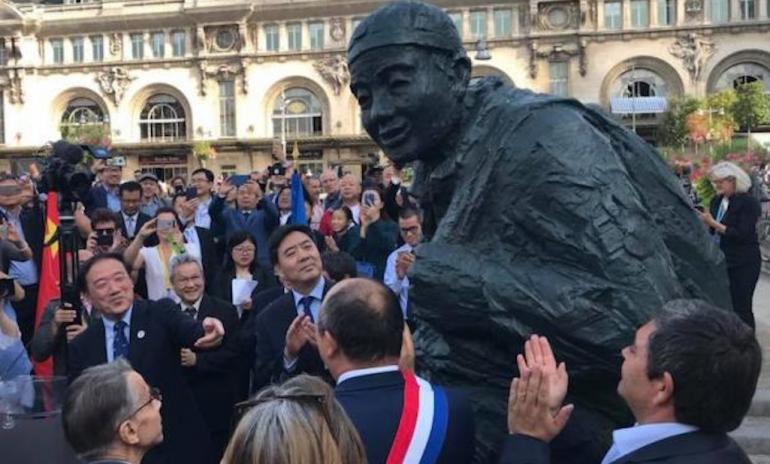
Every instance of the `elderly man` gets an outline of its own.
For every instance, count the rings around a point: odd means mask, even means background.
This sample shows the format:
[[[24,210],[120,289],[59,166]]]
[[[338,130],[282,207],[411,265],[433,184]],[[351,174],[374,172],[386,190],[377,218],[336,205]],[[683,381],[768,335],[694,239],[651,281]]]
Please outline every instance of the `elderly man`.
[[[324,209],[336,208],[340,204],[339,183],[339,179],[336,170],[332,169],[328,169],[320,176],[323,192],[327,194],[324,200]]]
[[[223,453],[229,437],[233,407],[236,402],[235,391],[236,370],[239,366],[238,359],[237,335],[239,323],[237,310],[233,305],[226,301],[204,294],[204,277],[200,262],[190,255],[184,254],[173,257],[170,264],[171,281],[175,294],[180,298],[179,310],[190,316],[193,320],[202,321],[211,316],[221,321],[227,334],[221,346],[210,350],[181,348],[181,365],[183,366],[188,384],[192,390],[197,405],[212,437],[215,456],[218,460]]]
[[[508,378],[515,374],[504,361],[516,355],[520,340],[532,329],[546,334],[576,372],[573,377],[578,406],[597,406],[596,410],[617,411],[618,398],[612,395],[620,347],[626,343],[630,329],[646,321],[652,309],[671,299],[697,295],[721,306],[730,307],[724,261],[707,236],[675,177],[652,147],[617,124],[577,102],[506,87],[498,78],[482,78],[470,84],[471,64],[451,19],[438,7],[416,2],[398,2],[384,5],[360,23],[351,37],[348,53],[352,92],[361,106],[362,125],[396,166],[416,161],[413,189],[424,210],[424,232],[431,240],[419,247],[410,275],[410,295],[419,332],[414,334],[421,365],[437,378],[475,388],[481,457],[485,462],[502,438],[495,424],[502,421]]]
[[[650,463],[687,464],[749,464],[749,458],[727,434],[739,426],[750,406],[756,388],[761,366],[761,351],[753,331],[733,313],[716,308],[700,300],[674,300],[663,306],[650,321],[639,328],[632,343],[622,350],[623,361],[621,377],[617,390],[633,413],[636,424],[632,427],[614,430],[613,444],[602,460],[602,464]],[[557,366],[547,340],[534,335],[525,347],[526,359],[519,355],[518,362],[521,376],[512,383],[508,414],[509,436],[501,463],[547,464],[549,460],[547,442],[555,436],[564,425],[572,406],[560,406],[567,389],[567,375],[563,365]]]
[[[361,198],[361,181],[351,174],[346,174],[340,181],[340,193],[341,205],[347,206],[353,214],[354,221],[358,224],[360,224],[360,220],[361,206],[360,202]]]
[[[127,266],[120,255],[106,254],[93,257],[82,266],[79,278],[80,289],[102,316],[69,344],[69,376],[72,381],[86,368],[125,357],[152,384],[168,395],[162,411],[165,441],[163,445],[150,452],[145,459],[144,463],[175,462],[208,464],[214,460],[208,433],[185,379],[180,362],[180,349],[185,348],[212,348],[220,344],[224,334],[224,328],[219,320],[209,317],[200,322],[190,318],[176,308],[171,300],[149,301],[134,300],[134,287]]]
[[[257,257],[260,267],[268,271],[271,267],[267,246],[268,239],[273,230],[279,225],[279,214],[276,205],[265,198],[258,184],[249,181],[237,188],[237,208],[226,207],[225,200],[228,194],[237,187],[228,179],[220,189],[211,205],[210,212],[212,218],[224,225],[225,237],[227,241],[236,231],[247,230],[254,239],[257,246]]]
[[[139,464],[148,451],[163,441],[161,413],[162,398],[159,390],[150,386],[140,374],[131,368],[127,361],[121,359],[116,362],[94,366],[85,370],[82,375],[69,386],[62,408],[62,419],[66,439],[80,458],[88,463],[111,464]]]

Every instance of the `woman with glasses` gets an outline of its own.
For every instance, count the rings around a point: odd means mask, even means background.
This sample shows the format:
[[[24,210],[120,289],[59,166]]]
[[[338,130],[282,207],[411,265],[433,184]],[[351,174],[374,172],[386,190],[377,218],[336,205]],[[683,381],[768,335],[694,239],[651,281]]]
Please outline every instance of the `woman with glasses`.
[[[252,303],[251,297],[246,301],[234,302],[232,293],[234,281],[239,280],[253,281],[256,285],[251,294],[255,294],[278,285],[277,281],[272,274],[260,268],[256,258],[257,254],[257,246],[252,236],[246,231],[239,231],[232,235],[227,244],[227,249],[224,266],[218,275],[213,290],[214,295],[224,300],[229,301],[236,305],[243,318],[250,317],[249,313]]]
[[[300,375],[279,386],[271,386],[264,389],[252,399],[236,406],[238,412],[243,414],[225,452],[221,464],[358,464],[367,463],[364,448],[355,428],[333,395],[331,388],[320,379],[306,375]]]
[[[751,186],[751,180],[748,174],[734,163],[723,161],[712,167],[708,174],[717,195],[712,200],[708,211],[699,212],[702,221],[710,230],[714,239],[719,245],[725,255],[733,309],[749,327],[755,328],[755,323],[752,308],[752,299],[761,269],[761,257],[756,230],[757,222],[761,214],[761,207],[759,201],[749,193]]]

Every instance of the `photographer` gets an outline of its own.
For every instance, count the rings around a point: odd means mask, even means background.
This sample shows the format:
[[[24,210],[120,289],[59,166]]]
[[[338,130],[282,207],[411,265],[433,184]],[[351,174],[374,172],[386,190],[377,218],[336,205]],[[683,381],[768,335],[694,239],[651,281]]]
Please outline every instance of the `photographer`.
[[[0,378],[5,379],[28,374],[32,368],[27,355],[24,345],[21,340],[21,333],[14,317],[14,312],[8,300],[16,301],[23,298],[24,293],[22,288],[5,274],[0,272],[0,318]]]
[[[369,277],[382,281],[388,257],[395,248],[398,235],[398,225],[383,212],[384,203],[379,188],[369,188],[362,195],[363,201],[361,206],[360,221],[361,219],[360,234],[361,240],[358,247],[354,252],[354,256],[358,261],[369,263],[373,268]]]

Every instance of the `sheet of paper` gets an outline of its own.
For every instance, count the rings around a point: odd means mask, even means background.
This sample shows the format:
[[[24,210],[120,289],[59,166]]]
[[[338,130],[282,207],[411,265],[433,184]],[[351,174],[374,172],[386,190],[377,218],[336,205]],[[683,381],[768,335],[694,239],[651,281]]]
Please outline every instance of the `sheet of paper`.
[[[253,291],[258,286],[258,281],[250,279],[237,278],[232,280],[232,303],[237,306],[250,299]]]

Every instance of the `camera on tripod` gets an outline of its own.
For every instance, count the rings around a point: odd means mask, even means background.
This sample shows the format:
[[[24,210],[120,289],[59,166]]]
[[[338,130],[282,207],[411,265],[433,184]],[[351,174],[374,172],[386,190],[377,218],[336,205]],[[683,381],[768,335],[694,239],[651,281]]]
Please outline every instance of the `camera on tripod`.
[[[77,145],[61,140],[53,143],[51,154],[44,163],[45,167],[38,185],[39,191],[44,192],[54,191],[59,193],[62,202],[60,209],[67,208],[71,203],[84,200],[89,193],[93,179],[93,175],[83,163],[84,153],[88,153],[92,158],[110,161],[114,154],[107,148],[91,145]]]

